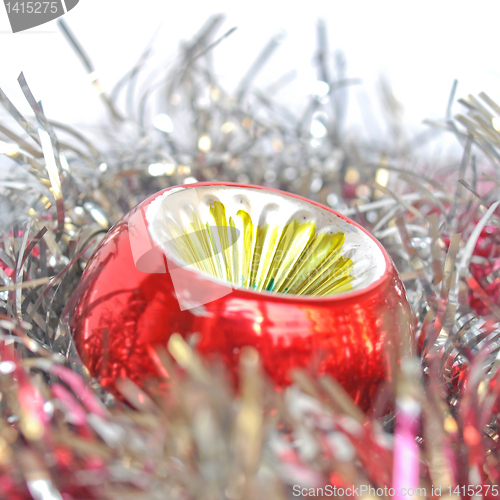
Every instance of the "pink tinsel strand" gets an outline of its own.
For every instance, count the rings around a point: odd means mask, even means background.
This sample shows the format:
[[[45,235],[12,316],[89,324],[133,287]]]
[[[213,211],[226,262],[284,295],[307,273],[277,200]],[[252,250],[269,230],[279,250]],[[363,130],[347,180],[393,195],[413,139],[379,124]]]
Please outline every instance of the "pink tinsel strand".
[[[394,450],[393,473],[393,487],[395,491],[395,498],[408,500],[412,496],[407,493],[413,491],[415,496],[416,489],[419,485],[419,460],[420,456],[416,438],[417,431],[420,419],[420,407],[414,399],[401,397],[397,401],[396,426],[395,433]]]

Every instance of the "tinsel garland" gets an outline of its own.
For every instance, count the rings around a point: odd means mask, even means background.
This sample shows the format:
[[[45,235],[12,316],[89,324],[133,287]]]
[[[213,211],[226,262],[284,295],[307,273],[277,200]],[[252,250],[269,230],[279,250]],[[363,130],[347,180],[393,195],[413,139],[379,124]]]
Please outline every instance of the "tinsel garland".
[[[364,141],[344,131],[348,80],[339,57],[332,70],[323,24],[319,24],[318,85],[299,117],[280,106],[274,94],[283,81],[267,89],[252,88],[251,82],[272,52],[276,41],[271,41],[232,95],[219,86],[210,61],[221,39],[215,35],[222,18],[214,16],[191,42],[183,44],[172,67],[148,69],[150,48],[110,94],[103,91],[94,77],[94,84],[110,113],[102,134],[89,138],[67,125],[49,121],[22,75],[18,80],[35,118],[24,118],[1,90],[0,101],[11,120],[2,120],[0,149],[11,161],[9,175],[0,181],[2,214],[0,240],[0,498],[252,499],[345,496],[374,497],[415,496],[497,497],[500,478],[499,250],[498,197],[500,158],[500,106],[484,94],[460,100],[466,113],[432,124],[455,135],[464,151],[461,163],[441,165],[427,177],[415,167],[423,162],[411,148],[416,138],[405,139],[396,101],[388,90],[384,93],[392,139]],[[241,393],[234,394],[222,367],[203,363],[181,337],[173,335],[167,350],[156,353],[172,388],[164,399],[152,399],[127,379],[120,384],[121,401],[106,393],[90,378],[76,356],[65,323],[65,307],[91,252],[107,229],[147,195],[171,185],[210,180],[243,182],[283,189],[322,202],[357,220],[374,234],[390,252],[404,280],[416,320],[416,336],[396,370],[393,388],[394,414],[383,416],[383,401],[364,416],[334,380],[294,373],[295,384],[280,394],[273,391],[261,371],[257,352],[248,349],[241,357]],[[93,65],[67,26],[59,26],[92,75]]]

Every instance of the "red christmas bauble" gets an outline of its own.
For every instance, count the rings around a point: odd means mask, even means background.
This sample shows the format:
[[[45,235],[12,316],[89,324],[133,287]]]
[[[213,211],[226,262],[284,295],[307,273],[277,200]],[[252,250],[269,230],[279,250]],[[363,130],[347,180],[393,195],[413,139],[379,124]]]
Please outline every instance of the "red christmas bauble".
[[[472,275],[475,279],[493,305],[500,306],[500,278],[492,279],[492,277],[496,276],[500,267],[500,230],[495,226],[486,226],[482,230],[473,253],[473,261],[470,266],[470,270]],[[484,315],[488,314],[489,310],[484,299],[477,290],[471,288],[469,292],[469,303],[471,308],[479,314]]]
[[[411,333],[411,315],[404,289],[390,258],[381,245],[360,226],[330,209],[295,195],[261,187],[222,183],[200,183],[166,189],[146,199],[111,229],[90,260],[74,296],[71,307],[70,325],[76,346],[84,364],[103,386],[113,389],[117,377],[128,377],[141,386],[148,377],[157,375],[154,359],[154,346],[165,346],[174,331],[186,337],[196,333],[196,350],[208,358],[221,357],[236,378],[240,348],[252,345],[259,351],[265,370],[277,386],[289,385],[291,369],[304,368],[314,376],[328,374],[335,378],[365,411],[369,408],[379,387],[390,378],[391,367],[397,358],[402,337]]]

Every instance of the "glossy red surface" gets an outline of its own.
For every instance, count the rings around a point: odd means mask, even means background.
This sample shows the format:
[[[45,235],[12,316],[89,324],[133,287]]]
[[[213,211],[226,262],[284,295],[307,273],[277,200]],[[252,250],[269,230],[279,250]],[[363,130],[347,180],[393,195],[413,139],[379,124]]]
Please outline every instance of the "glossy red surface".
[[[500,278],[492,279],[492,277],[497,276],[500,268],[500,232],[496,226],[486,226],[481,232],[474,250],[473,255],[482,258],[470,264],[470,270],[475,282],[470,281],[469,302],[471,308],[481,315],[486,315],[490,313],[489,308],[500,306]]]
[[[102,385],[112,388],[118,377],[128,377],[140,385],[157,372],[151,354],[155,346],[166,346],[171,333],[178,332],[185,336],[198,332],[197,351],[208,357],[221,356],[236,378],[240,348],[247,345],[255,346],[260,353],[265,370],[279,387],[290,383],[290,370],[299,367],[306,369],[314,376],[329,374],[342,384],[364,411],[369,408],[380,385],[391,378],[391,365],[397,358],[401,337],[411,333],[411,315],[403,287],[391,260],[382,248],[388,268],[382,277],[364,289],[330,297],[313,297],[253,292],[246,289],[226,290],[229,286],[218,283],[197,272],[174,266],[158,247],[151,245],[146,223],[136,225],[136,230],[130,231],[130,219],[141,220],[147,207],[160,192],[148,198],[113,227],[97,249],[87,267],[70,305],[70,327],[83,362]],[[201,303],[204,295],[221,297],[194,309],[182,310],[177,297],[189,297],[191,293]],[[146,272],[136,269],[132,248],[147,250]]]

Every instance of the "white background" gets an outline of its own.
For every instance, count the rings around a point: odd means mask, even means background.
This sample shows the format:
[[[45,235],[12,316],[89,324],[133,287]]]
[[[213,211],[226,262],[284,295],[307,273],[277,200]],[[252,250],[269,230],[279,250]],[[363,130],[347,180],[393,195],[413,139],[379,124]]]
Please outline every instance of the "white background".
[[[438,118],[444,115],[453,79],[459,79],[458,96],[485,91],[498,101],[500,97],[500,8],[497,0],[472,2],[453,1],[322,1],[316,0],[288,1],[256,0],[248,1],[102,0],[82,0],[65,18],[95,65],[105,89],[109,89],[137,60],[156,28],[162,26],[155,45],[159,61],[168,61],[175,53],[180,41],[190,39],[212,13],[226,13],[220,35],[235,25],[238,29],[217,48],[214,57],[217,71],[224,86],[233,89],[267,41],[282,30],[286,32],[286,39],[254,83],[260,85],[272,82],[291,69],[298,69],[298,78],[284,93],[282,99],[294,110],[298,109],[312,89],[313,72],[312,68],[316,39],[316,22],[321,16],[328,26],[331,51],[342,50],[346,57],[349,77],[361,77],[368,89],[373,89],[381,73],[387,76],[405,109],[408,122],[416,125],[426,118]],[[17,105],[24,109],[16,80],[20,70],[24,72],[37,99],[41,99],[48,117],[70,123],[95,123],[102,111],[102,106],[89,83],[85,71],[59,32],[55,22],[12,35],[4,7],[0,6],[1,87]]]

